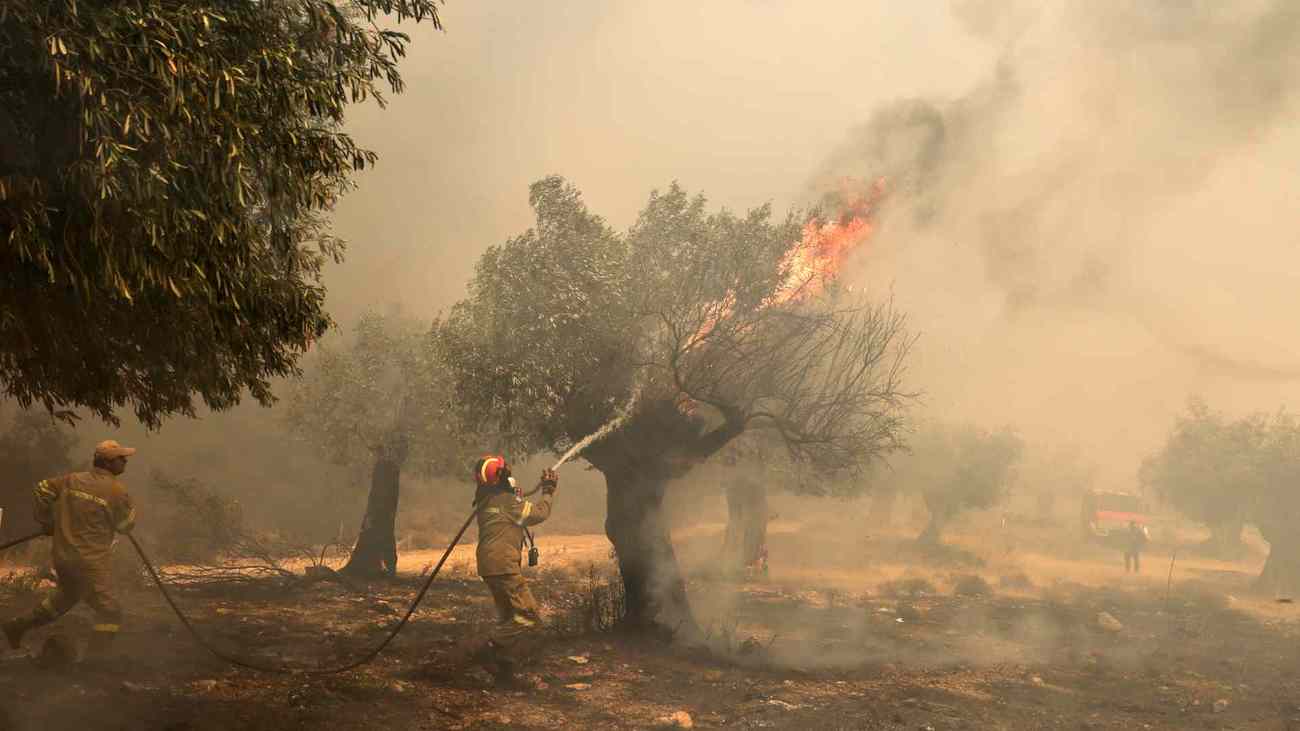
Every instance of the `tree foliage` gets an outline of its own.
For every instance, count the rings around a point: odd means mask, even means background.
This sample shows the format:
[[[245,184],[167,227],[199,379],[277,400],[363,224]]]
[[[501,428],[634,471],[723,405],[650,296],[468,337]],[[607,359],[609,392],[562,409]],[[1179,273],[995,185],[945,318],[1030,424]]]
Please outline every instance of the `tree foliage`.
[[[899,489],[921,496],[930,512],[930,520],[920,537],[923,542],[939,542],[944,525],[964,511],[989,508],[1002,501],[1013,483],[1024,449],[1022,439],[1010,430],[991,431],[971,424],[959,425],[928,423],[911,440],[908,453],[889,461],[894,474],[883,479],[892,481]]]
[[[601,426],[636,395],[638,405],[627,427],[584,453],[595,464],[667,458],[681,469],[709,455],[749,429],[767,429],[778,435],[792,456],[830,468],[850,468],[898,446],[905,394],[901,386],[903,358],[911,341],[904,331],[902,317],[888,305],[831,296],[773,304],[773,297],[789,280],[783,257],[802,234],[802,217],[792,214],[775,221],[768,205],[739,216],[725,210],[709,212],[703,196],[691,196],[677,185],[653,194],[634,225],[621,235],[585,207],[577,190],[556,176],[535,183],[529,191],[537,225],[483,255],[468,295],[438,327],[465,406],[493,423],[517,451],[563,450]]]
[[[1228,544],[1239,542],[1240,531],[1252,501],[1264,488],[1265,471],[1263,465],[1271,429],[1276,428],[1266,416],[1258,414],[1234,420],[1211,410],[1204,401],[1195,398],[1189,402],[1187,413],[1178,417],[1161,451],[1144,460],[1138,477],[1144,487],[1190,518],[1209,525],[1216,535],[1213,541],[1228,549]]]
[[[1256,584],[1260,589],[1293,595],[1300,592],[1300,505],[1300,419],[1285,411],[1269,414],[1256,413],[1233,419],[1210,409],[1203,401],[1192,400],[1187,414],[1177,419],[1163,448],[1142,463],[1141,479],[1189,516],[1212,524],[1223,513],[1234,517],[1238,531],[1242,522],[1254,523],[1270,545],[1270,552]]]
[[[323,262],[341,257],[341,244],[324,235],[321,216],[349,186],[353,173],[376,160],[340,128],[347,105],[403,88],[396,66],[409,40],[405,35],[379,26],[383,14],[438,24],[435,0],[116,2],[105,0],[19,1],[0,5],[0,371],[3,388],[23,405],[38,401],[52,411],[81,406],[109,421],[126,404],[150,426],[172,413],[192,414],[195,395],[216,410],[236,403],[245,388],[262,403],[270,402],[269,378],[295,373],[298,357],[328,327],[319,277]]]
[[[378,460],[391,461],[397,468],[430,474],[459,470],[469,463],[470,448],[450,403],[450,382],[425,325],[400,315],[381,315],[370,311],[357,321],[347,342],[336,345],[325,339],[300,379],[292,386],[287,399],[287,425],[329,461],[348,467],[368,467]]]

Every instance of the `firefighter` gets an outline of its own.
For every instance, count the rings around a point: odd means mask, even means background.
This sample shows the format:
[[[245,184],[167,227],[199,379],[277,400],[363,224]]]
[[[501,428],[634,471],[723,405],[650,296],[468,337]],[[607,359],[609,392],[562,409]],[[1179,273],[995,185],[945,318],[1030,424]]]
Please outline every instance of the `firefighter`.
[[[519,664],[535,650],[541,628],[541,620],[538,604],[521,573],[521,558],[527,527],[541,523],[550,516],[559,478],[553,470],[544,470],[540,482],[542,497],[536,503],[523,499],[505,460],[502,456],[488,456],[475,464],[477,519],[479,535],[476,553],[477,571],[492,594],[498,615],[498,622],[487,642],[474,654],[474,659],[492,671],[499,685],[516,686],[522,684],[517,675]]]
[[[51,623],[83,600],[94,611],[95,619],[88,655],[105,655],[120,628],[122,611],[112,592],[110,578],[110,561],[116,534],[130,532],[135,523],[135,511],[125,486],[116,478],[125,471],[127,460],[136,450],[107,439],[95,447],[92,471],[75,473],[40,481],[34,491],[36,520],[53,539],[52,558],[57,580],[57,587],[30,615],[12,620],[3,625],[3,632],[11,648],[19,649],[26,631]]]
[[[1149,535],[1145,526],[1139,524],[1135,521],[1130,521],[1126,538],[1125,555],[1125,566],[1126,572],[1140,573],[1140,555],[1149,539]]]

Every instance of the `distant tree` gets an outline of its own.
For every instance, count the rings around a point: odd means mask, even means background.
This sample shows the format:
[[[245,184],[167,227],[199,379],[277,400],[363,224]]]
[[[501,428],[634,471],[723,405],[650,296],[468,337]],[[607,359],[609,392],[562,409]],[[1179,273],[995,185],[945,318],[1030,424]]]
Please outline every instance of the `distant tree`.
[[[341,127],[347,105],[403,88],[396,64],[409,42],[405,35],[379,26],[389,18],[438,21],[436,0],[302,0],[298,2],[121,2],[105,0],[21,0],[0,6],[0,251],[0,388],[23,406],[36,402],[67,419],[79,407],[111,422],[125,405],[150,427],[174,413],[193,415],[195,395],[214,410],[229,407],[246,391],[263,404],[271,403],[270,378],[296,373],[298,358],[329,325],[320,278],[323,262],[341,257],[342,245],[324,234],[322,216],[351,184],[352,174],[375,161]]]
[[[1270,551],[1255,585],[1257,590],[1292,598],[1300,596],[1300,487],[1300,419],[1283,411],[1272,418],[1257,461],[1258,477],[1248,514],[1249,520],[1259,528],[1261,535],[1270,543]]]
[[[395,526],[402,471],[431,474],[452,472],[469,464],[471,454],[463,433],[457,429],[448,399],[450,383],[426,326],[400,316],[369,313],[358,320],[347,343],[336,345],[324,340],[301,380],[293,385],[288,399],[287,426],[313,446],[326,459],[348,467],[370,467],[371,477],[369,495],[359,536],[344,572],[369,576],[395,573],[397,557]]]
[[[991,431],[972,425],[957,426],[932,423],[920,429],[910,441],[909,452],[890,460],[895,484],[902,490],[921,497],[929,513],[928,523],[917,539],[923,543],[935,544],[940,543],[943,529],[953,518],[965,511],[992,507],[1005,499],[1023,453],[1023,441],[1010,430]]]
[[[685,587],[661,508],[667,484],[750,430],[769,430],[778,436],[791,458],[822,470],[849,469],[898,447],[907,395],[901,386],[902,360],[911,341],[892,307],[820,290],[791,265],[790,253],[806,233],[802,215],[775,220],[766,205],[739,217],[727,211],[709,212],[703,197],[692,197],[676,185],[653,195],[630,230],[620,235],[585,207],[576,188],[555,177],[536,182],[529,192],[537,223],[532,229],[484,253],[466,298],[438,328],[456,378],[460,404],[508,437],[516,452],[562,451],[605,424],[630,402],[636,403],[623,427],[587,449],[582,456],[605,476],[607,487],[607,533],[615,548],[627,597],[627,623],[642,627],[692,627]]]
[[[38,481],[68,471],[78,461],[72,451],[78,441],[71,430],[56,422],[49,414],[39,410],[23,409],[11,403],[0,403],[0,422],[4,425],[0,435],[0,509],[4,510],[3,523],[0,523],[0,541],[30,533],[39,529],[33,514],[33,489]]]
[[[1189,402],[1186,414],[1178,417],[1170,434],[1160,451],[1144,460],[1139,472],[1139,480],[1144,487],[1187,516],[1208,526],[1212,534],[1204,547],[1213,555],[1230,558],[1242,552],[1241,532],[1253,499],[1261,488],[1260,460],[1270,427],[1268,419],[1261,414],[1232,421],[1222,414],[1211,411],[1204,401],[1194,399]]]

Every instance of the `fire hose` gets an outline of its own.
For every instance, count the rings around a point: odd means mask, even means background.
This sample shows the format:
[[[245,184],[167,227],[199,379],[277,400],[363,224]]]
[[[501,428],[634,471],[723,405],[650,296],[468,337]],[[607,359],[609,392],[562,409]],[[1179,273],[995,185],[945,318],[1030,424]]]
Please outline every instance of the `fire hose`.
[[[268,673],[294,675],[327,675],[345,672],[369,663],[377,657],[405,627],[418,606],[425,596],[454,548],[459,542],[482,506],[480,502],[475,506],[443,553],[401,620],[377,646],[354,661],[340,666],[327,668],[296,668],[262,664],[238,658],[220,650],[207,641],[197,630],[175,601],[159,576],[153,564],[133,535],[127,534],[132,546],[154,582],[173,611],[198,644],[215,657],[236,666],[251,670]]]
[[[325,675],[341,673],[364,665],[377,658],[405,627],[423,599],[453,550],[477,515],[485,500],[475,503],[472,510],[445,550],[400,621],[376,647],[350,663],[330,668],[296,668],[263,664],[242,659],[224,652],[213,645],[202,636],[171,595],[145,551],[132,534],[126,534],[134,550],[171,609],[196,642],[214,657],[236,666],[260,672],[291,675]],[[630,413],[640,393],[636,390],[628,402],[616,417],[598,430],[572,446],[551,469],[556,470],[589,445],[620,426]],[[1,551],[47,534],[42,531],[0,545]],[[540,482],[533,489],[520,495],[524,497],[536,494],[545,484]],[[537,551],[534,543],[532,552]]]
[[[247,669],[267,673],[297,675],[324,675],[342,673],[373,661],[405,627],[430,588],[443,566],[477,514],[482,503],[477,503],[446,549],[417,594],[400,622],[392,628],[382,642],[356,660],[340,666],[327,668],[296,668],[263,664],[242,659],[229,654],[215,647],[202,636],[172,596],[143,548],[132,534],[125,534],[139,558],[166,601],[177,617],[199,645],[215,657],[233,665]],[[41,531],[0,544],[0,552],[47,534]]]

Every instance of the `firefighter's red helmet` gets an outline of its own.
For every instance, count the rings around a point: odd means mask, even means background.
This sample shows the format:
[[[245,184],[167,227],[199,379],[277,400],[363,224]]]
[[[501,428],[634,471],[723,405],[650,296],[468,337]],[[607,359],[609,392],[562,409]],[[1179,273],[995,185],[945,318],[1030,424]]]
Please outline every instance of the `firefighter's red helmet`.
[[[485,486],[498,484],[503,477],[509,475],[509,469],[504,457],[500,455],[490,455],[482,458],[476,463],[474,476],[477,485]]]

